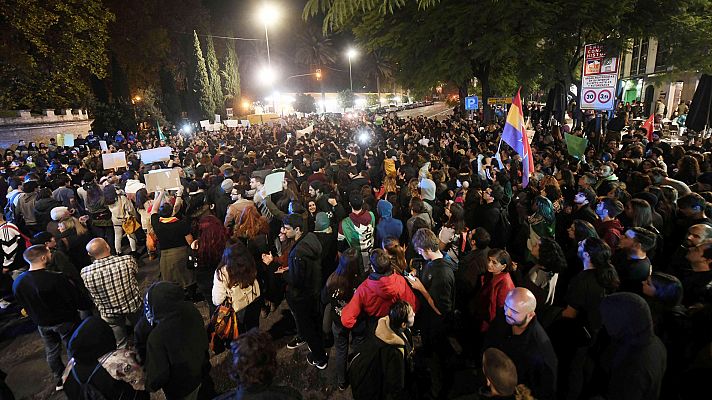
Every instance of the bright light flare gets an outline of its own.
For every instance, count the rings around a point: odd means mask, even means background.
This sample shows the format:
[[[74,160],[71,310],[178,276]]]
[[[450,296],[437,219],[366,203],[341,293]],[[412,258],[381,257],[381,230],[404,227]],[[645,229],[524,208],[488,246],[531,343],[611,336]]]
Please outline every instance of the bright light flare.
[[[280,16],[280,11],[278,7],[271,3],[264,3],[259,9],[257,14],[259,21],[263,24],[268,26],[273,25],[279,20]]]
[[[271,85],[275,82],[276,78],[276,73],[274,69],[269,67],[264,67],[266,68],[261,69],[258,74],[258,79],[263,85],[267,86]]]
[[[346,53],[348,58],[351,59],[357,56],[358,55],[358,51],[357,50],[353,48],[349,48]]]

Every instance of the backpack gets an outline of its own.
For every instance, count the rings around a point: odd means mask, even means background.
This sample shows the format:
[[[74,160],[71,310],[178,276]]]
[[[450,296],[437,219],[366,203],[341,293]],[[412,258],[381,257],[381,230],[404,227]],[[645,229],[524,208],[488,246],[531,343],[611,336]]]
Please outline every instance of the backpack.
[[[94,375],[101,367],[101,363],[97,363],[96,367],[94,369],[90,375],[86,382],[82,382],[79,378],[75,370],[75,366],[72,367],[71,371],[75,379],[80,386],[79,399],[84,400],[107,400],[109,399],[100,392],[92,383],[91,385],[91,380]]]
[[[18,225],[20,223],[21,215],[17,215],[15,201],[22,192],[18,191],[10,197],[4,209],[4,215],[5,221]]]

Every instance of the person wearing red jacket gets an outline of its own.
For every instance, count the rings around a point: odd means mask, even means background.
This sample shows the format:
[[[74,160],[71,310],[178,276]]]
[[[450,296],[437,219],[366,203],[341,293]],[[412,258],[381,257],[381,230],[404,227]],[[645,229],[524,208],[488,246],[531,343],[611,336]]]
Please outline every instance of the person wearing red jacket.
[[[415,295],[403,276],[394,273],[388,254],[383,249],[374,249],[370,255],[371,273],[365,281],[360,284],[350,302],[343,308],[341,318],[342,325],[348,329],[352,329],[356,324],[359,316],[378,318],[388,315],[391,306],[400,299],[409,303],[417,313],[418,307],[418,302]],[[423,284],[416,278],[412,277],[412,284],[416,289]]]

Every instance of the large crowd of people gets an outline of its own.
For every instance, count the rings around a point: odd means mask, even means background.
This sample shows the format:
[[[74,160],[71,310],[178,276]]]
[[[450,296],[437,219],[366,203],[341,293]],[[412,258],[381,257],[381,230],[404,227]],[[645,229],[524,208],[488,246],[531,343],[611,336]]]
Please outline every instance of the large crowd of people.
[[[5,151],[0,182],[1,201],[0,230],[3,264],[1,291],[3,308],[19,307],[37,325],[57,387],[71,399],[145,398],[161,389],[168,399],[209,399],[218,396],[210,376],[210,353],[231,351],[235,388],[220,399],[298,399],[302,394],[274,379],[278,369],[275,342],[259,325],[285,302],[297,326],[286,347],[304,356],[304,366],[335,370],[334,389],[350,391],[355,399],[453,398],[458,396],[528,399],[704,399],[704,377],[712,367],[712,142],[707,140],[671,147],[657,130],[651,139],[637,127],[597,136],[586,122],[562,130],[535,115],[529,132],[535,169],[523,188],[521,158],[499,139],[503,125],[455,116],[441,120],[422,118],[285,118],[268,123],[209,132],[169,131],[165,138],[151,131],[79,136],[71,148],[49,143],[21,143]],[[209,328],[195,305],[204,300],[213,316],[231,307],[237,319],[237,340],[226,340]],[[181,186],[147,191],[145,174],[154,169],[177,169]],[[569,156],[561,131],[590,138],[583,158]],[[124,151],[128,168],[103,169],[100,141],[105,141],[109,152]],[[171,159],[146,165],[140,160],[138,150],[171,146]],[[157,258],[161,277],[155,282],[139,283],[137,271]],[[266,176],[283,170],[282,190],[267,189]],[[457,371],[477,371],[463,382]]]

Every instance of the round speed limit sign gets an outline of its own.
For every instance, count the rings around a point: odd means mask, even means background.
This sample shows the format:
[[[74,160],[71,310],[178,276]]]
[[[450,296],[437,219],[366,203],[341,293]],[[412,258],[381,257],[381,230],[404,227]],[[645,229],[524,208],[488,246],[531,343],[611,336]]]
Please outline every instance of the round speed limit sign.
[[[586,103],[593,103],[596,99],[596,94],[593,90],[589,90],[585,92],[583,96],[583,101]]]
[[[611,92],[608,90],[602,90],[598,95],[598,99],[600,103],[607,103],[611,98]]]

